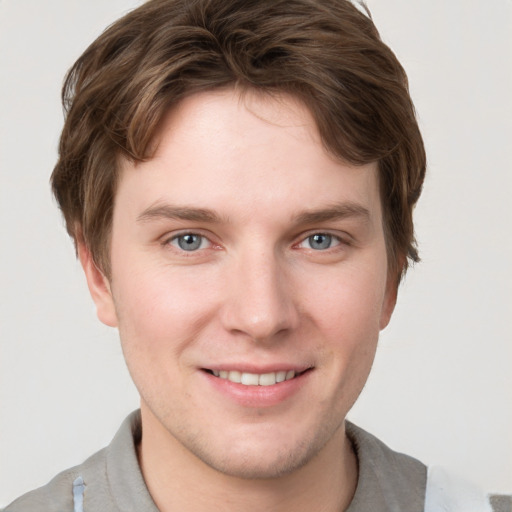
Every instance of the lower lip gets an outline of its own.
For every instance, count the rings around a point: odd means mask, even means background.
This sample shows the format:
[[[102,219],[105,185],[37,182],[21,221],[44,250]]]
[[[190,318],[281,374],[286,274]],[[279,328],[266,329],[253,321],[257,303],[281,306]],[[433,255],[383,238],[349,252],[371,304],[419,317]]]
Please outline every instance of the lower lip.
[[[246,407],[259,408],[275,406],[284,402],[289,399],[294,395],[304,386],[313,370],[308,370],[290,380],[267,386],[250,386],[237,383],[217,377],[205,371],[201,371],[205,377],[213,388],[238,404]]]

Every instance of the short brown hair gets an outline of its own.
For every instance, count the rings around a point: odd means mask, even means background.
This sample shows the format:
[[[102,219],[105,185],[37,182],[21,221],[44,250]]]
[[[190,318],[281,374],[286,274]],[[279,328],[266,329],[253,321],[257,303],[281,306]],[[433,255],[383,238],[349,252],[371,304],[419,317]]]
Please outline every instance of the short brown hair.
[[[108,276],[110,272],[110,231],[120,155],[138,162],[150,158],[151,143],[166,112],[183,98],[196,92],[234,85],[269,92],[285,92],[299,98],[311,111],[325,147],[339,158],[356,165],[378,162],[389,268],[399,279],[408,267],[408,260],[418,261],[412,218],[412,211],[421,191],[426,165],[425,151],[409,93],[406,74],[392,51],[382,41],[370,17],[346,0],[150,0],[113,24],[88,48],[69,71],[63,89],[63,102],[67,115],[59,145],[59,158],[52,176],[52,187],[65,218],[69,234],[89,247],[96,263]]]

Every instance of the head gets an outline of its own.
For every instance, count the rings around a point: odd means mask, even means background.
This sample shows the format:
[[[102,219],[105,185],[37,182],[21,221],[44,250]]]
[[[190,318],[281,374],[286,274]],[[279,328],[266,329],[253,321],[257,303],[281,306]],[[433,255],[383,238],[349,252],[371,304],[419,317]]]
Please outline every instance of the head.
[[[372,20],[346,0],[279,0],[275,1],[175,0],[151,0],[112,25],[91,45],[70,70],[63,88],[63,101],[67,114],[59,149],[60,157],[52,177],[53,190],[65,218],[68,231],[74,240],[87,245],[98,267],[109,277],[110,271],[110,241],[113,210],[121,158],[141,162],[151,158],[155,139],[165,113],[194,93],[234,86],[239,90],[253,90],[270,94],[285,93],[292,95],[307,107],[314,119],[324,146],[334,157],[355,166],[377,162],[389,271],[398,282],[410,263],[418,260],[412,217],[413,208],[420,194],[426,167],[425,153],[408,90],[406,74],[393,53],[381,40]]]
[[[417,260],[411,212],[420,192],[425,168],[425,157],[403,69],[381,40],[371,20],[348,2],[337,0],[230,1],[222,0],[154,0],[146,3],[110,27],[79,59],[67,78],[63,93],[68,113],[61,140],[60,158],[53,175],[53,188],[77,245],[101,321],[119,328],[124,354],[141,397],[145,440],[160,438],[160,447],[177,441],[185,462],[190,454],[223,473],[252,478],[276,477],[328,458],[334,443],[344,439],[344,418],[367,380],[380,331],[387,324],[394,307],[397,284],[410,259]]]

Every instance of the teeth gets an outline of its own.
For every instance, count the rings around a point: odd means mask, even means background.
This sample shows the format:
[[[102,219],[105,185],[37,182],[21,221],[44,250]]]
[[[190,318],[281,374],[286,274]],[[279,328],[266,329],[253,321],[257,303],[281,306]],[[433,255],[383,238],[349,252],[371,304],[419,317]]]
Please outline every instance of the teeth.
[[[273,372],[264,374],[255,374],[236,371],[232,370],[233,371],[220,370],[222,371],[212,370],[212,373],[217,377],[228,380],[235,383],[239,383],[250,386],[268,386],[288,380],[295,378],[295,370]]]
[[[276,374],[274,373],[268,373],[266,374],[261,374],[259,377],[259,385],[262,386],[274,385],[276,382]]]
[[[246,373],[242,373],[241,378],[241,383],[245,385],[256,386],[259,384],[259,376],[256,374]]]
[[[228,380],[229,380],[236,383],[240,383],[241,381],[242,376],[241,372],[237,371],[230,371],[228,374]]]

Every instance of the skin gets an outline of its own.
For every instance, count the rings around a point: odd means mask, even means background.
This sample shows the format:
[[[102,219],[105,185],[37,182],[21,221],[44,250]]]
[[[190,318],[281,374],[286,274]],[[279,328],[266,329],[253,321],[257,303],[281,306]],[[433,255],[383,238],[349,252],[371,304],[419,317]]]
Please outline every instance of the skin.
[[[306,108],[290,96],[268,96],[250,91],[242,95],[231,89],[193,94],[166,115],[157,139],[154,157],[143,163],[123,162],[113,215],[110,282],[96,267],[86,246],[78,249],[100,320],[118,328],[127,364],[140,394],[143,434],[138,456],[148,489],[160,510],[256,510],[346,510],[357,484],[357,461],[345,434],[344,419],[366,382],[375,354],[379,331],[388,324],[396,299],[394,280],[389,278],[376,164],[354,167],[329,156],[322,145],[314,121]],[[266,388],[228,384],[205,370],[240,369],[257,373],[291,367],[306,371],[298,379]],[[197,234],[198,249],[185,251],[184,234]]]

